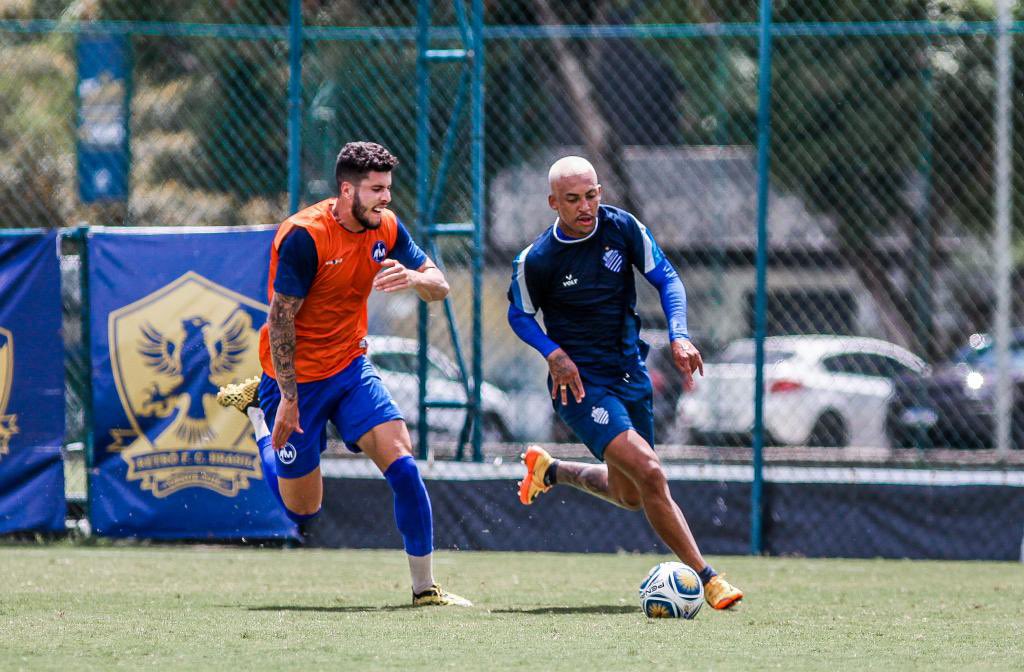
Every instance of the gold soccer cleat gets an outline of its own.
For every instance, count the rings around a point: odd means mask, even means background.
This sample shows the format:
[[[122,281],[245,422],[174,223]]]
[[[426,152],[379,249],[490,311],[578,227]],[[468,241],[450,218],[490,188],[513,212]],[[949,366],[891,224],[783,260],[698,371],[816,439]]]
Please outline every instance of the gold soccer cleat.
[[[527,473],[523,480],[519,482],[519,497],[522,504],[531,505],[539,494],[548,492],[553,487],[545,484],[545,476],[553,461],[552,457],[541,447],[534,445],[530,445],[524,454],[520,456],[527,469]]]
[[[704,587],[706,601],[713,608],[719,610],[728,609],[743,598],[743,594],[741,590],[732,585],[721,575],[716,575]]]
[[[413,595],[412,603],[414,607],[431,606],[449,606],[472,607],[473,605],[471,601],[455,594],[444,591],[439,584],[436,583],[420,593]]]
[[[257,376],[245,380],[239,383],[231,384],[221,387],[216,396],[217,402],[224,407],[233,407],[244,414],[249,407],[259,407],[258,390],[261,377]]]

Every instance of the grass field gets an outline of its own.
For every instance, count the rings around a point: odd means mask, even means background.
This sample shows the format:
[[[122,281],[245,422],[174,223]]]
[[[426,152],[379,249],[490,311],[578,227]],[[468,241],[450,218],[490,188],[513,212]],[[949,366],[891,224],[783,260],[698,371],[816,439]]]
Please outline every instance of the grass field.
[[[197,547],[89,547],[58,545],[0,547],[0,669],[78,670],[147,667],[165,669],[398,669],[537,670],[828,669],[1021,669],[1024,664],[1024,566],[1019,564],[781,559],[734,557],[713,559],[748,595],[734,612],[717,612],[705,607],[694,621],[649,621],[639,611],[635,588],[659,556],[438,552],[436,575],[445,585],[477,602],[474,609],[410,609],[405,556],[396,551],[267,550]]]

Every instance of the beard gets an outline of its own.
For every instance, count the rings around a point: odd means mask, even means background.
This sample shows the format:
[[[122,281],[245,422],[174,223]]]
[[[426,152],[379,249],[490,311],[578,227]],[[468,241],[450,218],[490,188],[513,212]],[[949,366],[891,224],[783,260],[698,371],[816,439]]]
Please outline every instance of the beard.
[[[381,225],[381,220],[374,222],[368,218],[364,211],[365,209],[357,191],[355,192],[351,213],[353,217],[364,229],[371,230],[378,229]]]

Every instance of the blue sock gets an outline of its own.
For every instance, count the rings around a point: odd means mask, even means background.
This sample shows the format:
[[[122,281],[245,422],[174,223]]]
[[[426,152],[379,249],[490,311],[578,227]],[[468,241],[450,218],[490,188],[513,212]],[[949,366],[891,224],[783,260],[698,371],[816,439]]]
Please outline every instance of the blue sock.
[[[698,576],[701,578],[702,584],[706,585],[711,579],[718,575],[716,571],[709,565],[705,565],[703,569],[698,572]]]
[[[257,440],[258,447],[265,481],[276,499],[280,503],[282,507],[286,508],[280,493],[278,480],[276,456],[272,444],[272,439],[269,435]]]
[[[304,523],[319,515],[320,509],[311,514],[299,514],[292,511],[286,506],[280,493],[277,470],[276,452],[272,445],[272,439],[269,435],[257,440],[265,480],[270,490],[289,518],[296,523]]]
[[[425,556],[433,551],[432,514],[430,500],[414,459],[410,456],[404,456],[391,464],[383,475],[394,492],[394,510],[397,526],[403,538],[406,552],[413,556]]]
[[[298,524],[304,523],[309,521],[316,517],[321,513],[322,507],[317,509],[314,513],[308,514],[301,514],[295,513],[285,507],[285,511],[288,517],[294,522]]]

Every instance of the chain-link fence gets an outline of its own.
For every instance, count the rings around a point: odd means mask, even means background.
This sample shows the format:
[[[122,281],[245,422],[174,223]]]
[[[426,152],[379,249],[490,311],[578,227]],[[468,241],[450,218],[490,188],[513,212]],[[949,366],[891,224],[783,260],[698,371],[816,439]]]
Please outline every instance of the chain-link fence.
[[[485,3],[483,64],[483,170],[473,172],[468,61],[453,55],[468,43],[470,3],[432,3],[428,40],[418,43],[417,20],[431,3],[338,1],[297,2],[167,3],[157,6],[120,0],[71,2],[21,0],[0,5],[0,227],[26,227],[88,224],[164,226],[274,223],[287,216],[293,200],[304,205],[332,196],[335,152],[348,139],[375,139],[400,156],[393,207],[423,243],[423,179],[416,161],[428,139],[428,183],[445,173],[445,190],[429,205],[433,222],[472,223],[474,180],[482,180],[485,197],[481,290],[485,430],[487,459],[511,454],[522,441],[571,441],[549,406],[543,359],[511,333],[505,320],[511,259],[554,219],[547,203],[546,169],[566,153],[588,156],[598,168],[606,201],[636,213],[681,272],[688,294],[691,335],[710,363],[695,392],[685,392],[667,354],[666,323],[656,294],[640,279],[639,311],[647,328],[658,435],[667,457],[749,462],[753,422],[757,265],[759,2],[596,1],[564,4],[543,0]],[[996,214],[996,47],[1000,36],[991,2],[777,2],[773,29],[766,305],[765,432],[768,460],[993,462],[1016,461],[1022,452],[995,453]],[[473,238],[448,236],[433,239],[452,286],[451,312],[460,348],[454,348],[444,306],[431,306],[432,373],[458,387],[472,358]],[[101,139],[124,153],[124,198],[97,196],[81,157]],[[373,298],[370,332],[417,339],[417,301]],[[451,453],[464,410],[433,409],[439,456]],[[123,79],[83,86],[90,58],[108,58],[119,49]],[[1024,333],[1012,332],[1009,379],[1024,381]],[[1024,446],[1024,395],[1016,395],[1010,443]],[[414,359],[397,352],[377,363],[414,379]],[[1021,187],[1023,138],[1017,133],[1011,151],[1013,184]],[[416,385],[394,393],[407,410],[418,403]],[[1021,55],[1020,24],[1012,24],[1008,39]],[[1020,188],[1014,193],[1013,230],[1021,223]],[[453,54],[426,63],[423,48]],[[1024,106],[1011,106],[1013,126],[1024,118]],[[1017,67],[1012,89],[1024,83]]]

